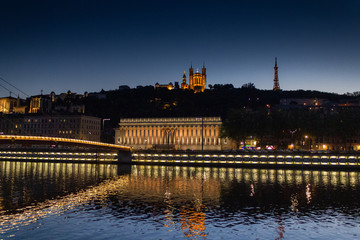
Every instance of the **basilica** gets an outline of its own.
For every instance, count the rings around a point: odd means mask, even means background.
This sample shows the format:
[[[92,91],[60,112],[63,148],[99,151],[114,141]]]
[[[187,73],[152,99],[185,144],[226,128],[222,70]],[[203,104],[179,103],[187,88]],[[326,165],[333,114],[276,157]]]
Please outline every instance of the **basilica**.
[[[194,91],[195,93],[199,92],[203,92],[206,88],[206,70],[205,65],[203,65],[201,73],[200,73],[198,69],[194,74],[194,69],[192,65],[189,69],[189,83],[188,85],[185,70],[184,72],[182,80],[181,89],[186,90],[184,89],[189,89]],[[155,88],[166,88],[170,90],[174,89],[179,88],[179,84],[176,81],[174,86],[172,83],[166,84],[161,84],[157,83],[155,84]]]

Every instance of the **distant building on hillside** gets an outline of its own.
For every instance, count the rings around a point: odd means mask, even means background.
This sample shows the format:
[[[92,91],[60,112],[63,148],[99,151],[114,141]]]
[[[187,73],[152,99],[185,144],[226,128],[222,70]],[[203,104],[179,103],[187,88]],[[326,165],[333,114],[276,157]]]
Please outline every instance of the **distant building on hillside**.
[[[284,109],[293,109],[297,108],[304,109],[311,109],[309,110],[316,109],[327,108],[333,104],[332,102],[327,99],[309,98],[283,98],[281,99],[280,100],[280,107]]]
[[[204,91],[206,88],[206,69],[204,64],[201,73],[199,73],[198,69],[195,74],[194,71],[192,64],[189,70],[189,88],[193,90],[194,90],[195,94],[197,92],[204,92]]]
[[[2,97],[4,98],[0,98],[0,112],[6,114],[13,113],[14,107],[18,106],[17,105],[17,99],[13,97]]]
[[[75,93],[73,93],[69,90],[67,93],[63,93],[56,95],[54,91],[49,94],[44,94],[32,96],[28,99],[29,105],[29,113],[34,114],[48,114],[57,112],[62,113],[72,113],[85,114],[85,106],[81,99],[89,96],[89,94],[85,91],[84,95]]]
[[[190,89],[194,91],[195,93],[199,92],[203,92],[206,88],[207,78],[205,65],[203,65],[202,71],[201,73],[197,70],[195,74],[193,69],[192,64],[189,70],[189,85],[187,82],[186,76],[185,72],[184,72],[182,80],[181,89],[186,90],[186,89]],[[155,88],[166,88],[169,90],[171,90],[179,88],[178,86],[178,82],[175,82],[175,88],[172,83],[166,84],[161,84],[157,83],[155,84]]]
[[[161,84],[157,83],[155,84],[155,88],[159,89],[160,88],[167,88],[169,90],[173,90],[174,89],[174,85],[170,82],[169,84]]]

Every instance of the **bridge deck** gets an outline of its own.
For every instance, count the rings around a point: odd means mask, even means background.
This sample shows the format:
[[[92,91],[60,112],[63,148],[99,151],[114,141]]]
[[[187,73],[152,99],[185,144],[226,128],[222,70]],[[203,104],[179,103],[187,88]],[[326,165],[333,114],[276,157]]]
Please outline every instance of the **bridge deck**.
[[[42,144],[46,143],[50,144],[57,143],[63,143],[73,145],[91,147],[99,147],[121,151],[131,151],[131,148],[127,146],[118,145],[99,142],[83,140],[66,138],[53,137],[35,136],[12,135],[0,135],[0,144],[3,143],[21,143],[19,144],[26,143],[37,143]]]

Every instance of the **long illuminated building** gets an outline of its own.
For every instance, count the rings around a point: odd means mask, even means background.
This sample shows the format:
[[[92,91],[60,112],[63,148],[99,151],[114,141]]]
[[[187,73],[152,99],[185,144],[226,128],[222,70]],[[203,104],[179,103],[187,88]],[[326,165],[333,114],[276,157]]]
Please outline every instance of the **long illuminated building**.
[[[179,118],[133,118],[121,119],[118,127],[115,131],[115,144],[130,146],[135,149],[174,149],[185,150],[189,149],[194,150],[221,150],[230,148],[227,139],[220,139],[220,130],[222,122],[220,117],[203,117],[203,118],[187,117]]]
[[[58,137],[94,141],[100,141],[101,119],[96,117],[81,115],[5,115],[0,120],[0,134],[9,135],[20,135],[37,136]]]

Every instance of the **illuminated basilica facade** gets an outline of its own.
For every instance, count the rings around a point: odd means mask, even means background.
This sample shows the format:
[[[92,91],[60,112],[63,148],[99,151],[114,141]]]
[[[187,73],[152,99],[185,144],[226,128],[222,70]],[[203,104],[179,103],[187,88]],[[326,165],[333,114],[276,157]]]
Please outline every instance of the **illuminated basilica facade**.
[[[182,90],[190,89],[194,91],[195,93],[199,92],[203,92],[206,88],[206,78],[207,78],[205,65],[203,65],[201,73],[197,70],[194,74],[194,69],[191,64],[191,66],[189,69],[189,85],[187,82],[185,71],[182,79],[181,88]],[[155,84],[155,88],[166,88],[169,90],[175,89],[179,88],[178,82],[175,82],[175,87],[172,83],[166,84],[161,84],[157,83]]]
[[[181,84],[182,89],[191,89],[195,91],[193,92],[204,92],[204,91],[206,88],[206,69],[204,64],[202,70],[202,71],[200,74],[198,70],[197,71],[195,74],[192,66],[192,64],[189,70],[189,86],[186,82],[186,76],[184,71],[182,86]]]
[[[130,146],[136,149],[172,149],[185,150],[189,149],[194,150],[217,150],[228,149],[228,140],[220,138],[220,130],[222,122],[220,117],[204,117],[202,118],[129,118],[120,120],[119,126],[115,131],[115,144]]]

